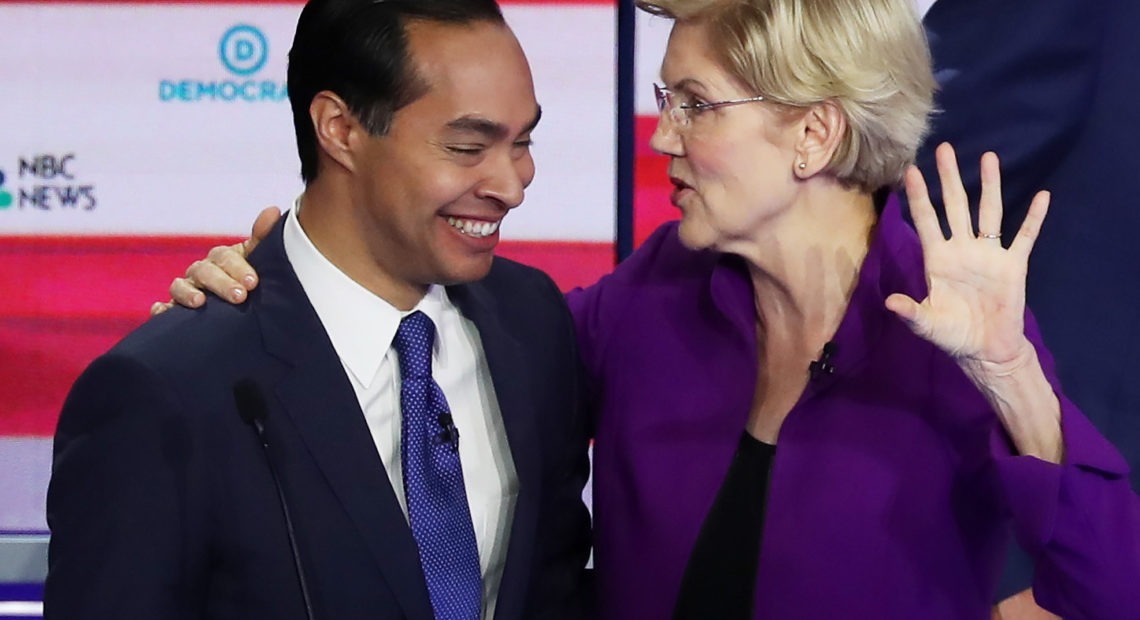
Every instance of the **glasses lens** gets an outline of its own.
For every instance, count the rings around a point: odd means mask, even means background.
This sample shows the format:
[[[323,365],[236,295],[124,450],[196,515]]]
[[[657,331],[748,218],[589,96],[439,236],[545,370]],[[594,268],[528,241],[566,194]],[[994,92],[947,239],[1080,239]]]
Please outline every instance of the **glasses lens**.
[[[654,86],[654,92],[659,113],[667,112],[671,121],[676,125],[683,126],[688,124],[688,111],[674,101],[673,94],[671,91],[655,83]]]
[[[654,93],[659,113],[662,112],[669,107],[669,92],[658,84],[654,84]]]

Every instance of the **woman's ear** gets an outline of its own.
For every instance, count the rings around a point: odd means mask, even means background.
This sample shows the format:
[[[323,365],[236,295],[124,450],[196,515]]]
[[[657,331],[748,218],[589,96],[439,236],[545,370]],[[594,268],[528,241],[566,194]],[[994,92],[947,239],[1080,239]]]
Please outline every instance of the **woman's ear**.
[[[799,179],[808,178],[826,168],[836,152],[847,129],[846,118],[836,101],[828,100],[809,106],[802,119],[802,131],[795,146],[796,156],[793,172]]]

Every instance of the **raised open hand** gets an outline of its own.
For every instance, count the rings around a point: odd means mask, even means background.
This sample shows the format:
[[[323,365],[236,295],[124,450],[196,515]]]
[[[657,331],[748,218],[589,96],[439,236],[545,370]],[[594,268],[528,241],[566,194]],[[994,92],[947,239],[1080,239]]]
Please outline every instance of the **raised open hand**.
[[[913,220],[923,248],[928,296],[919,303],[905,294],[892,294],[886,301],[886,306],[906,321],[915,333],[953,356],[965,367],[983,365],[997,371],[1020,363],[1036,353],[1024,335],[1025,290],[1028,258],[1047,212],[1050,193],[1042,191],[1035,196],[1019,231],[1007,248],[1003,247],[1000,237],[1002,214],[1001,184],[998,157],[990,151],[981,158],[982,189],[976,234],[972,224],[967,195],[963,187],[954,150],[945,142],[936,149],[936,158],[951,235],[947,240],[942,233],[921,172],[913,165],[906,173],[905,185]]]

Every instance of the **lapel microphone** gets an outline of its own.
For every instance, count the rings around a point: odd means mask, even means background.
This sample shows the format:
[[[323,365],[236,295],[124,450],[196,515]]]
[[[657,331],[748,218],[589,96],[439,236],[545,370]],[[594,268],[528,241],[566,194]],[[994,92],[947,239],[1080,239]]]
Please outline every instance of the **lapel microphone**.
[[[233,394],[238,412],[244,422],[252,426],[262,447],[279,500],[286,527],[287,536],[304,605],[306,620],[314,620],[314,616],[288,504],[271,456],[265,430],[264,421],[268,414],[268,408],[262,391],[254,379],[244,378],[234,383]]]
[[[437,438],[442,443],[446,443],[450,444],[453,453],[458,451],[459,432],[454,423],[452,415],[448,413],[441,413],[438,417],[438,422],[442,430]]]
[[[829,375],[834,374],[836,368],[831,362],[831,357],[835,354],[836,346],[832,340],[824,344],[820,358],[809,363],[809,371],[812,378],[822,375]]]

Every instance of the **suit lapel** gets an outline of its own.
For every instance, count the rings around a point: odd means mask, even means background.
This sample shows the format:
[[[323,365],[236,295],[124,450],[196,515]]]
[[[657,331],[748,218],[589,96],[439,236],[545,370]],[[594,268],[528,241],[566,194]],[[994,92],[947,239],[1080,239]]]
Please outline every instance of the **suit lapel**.
[[[432,618],[431,605],[419,566],[418,549],[378,455],[354,391],[327,336],[285,256],[280,225],[250,259],[263,278],[255,293],[261,297],[257,310],[266,350],[291,366],[271,388],[275,397],[269,407],[286,412],[334,493],[354,523],[366,547],[370,550],[385,578],[409,618]]]
[[[496,620],[523,618],[534,548],[541,493],[541,468],[536,408],[530,371],[523,346],[503,325],[496,300],[481,283],[448,287],[449,298],[477,328],[490,371],[519,485],[519,489],[510,531],[505,565],[496,607]]]

